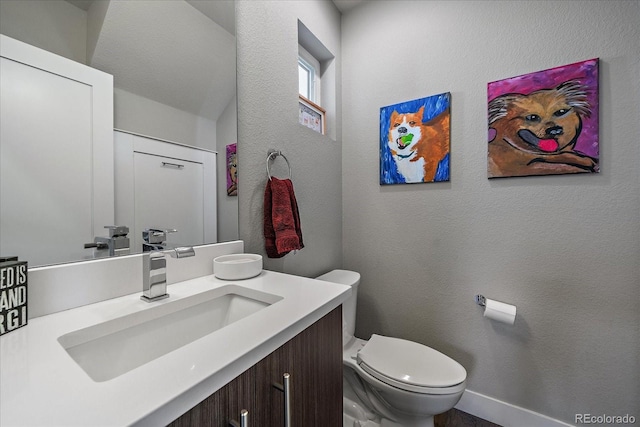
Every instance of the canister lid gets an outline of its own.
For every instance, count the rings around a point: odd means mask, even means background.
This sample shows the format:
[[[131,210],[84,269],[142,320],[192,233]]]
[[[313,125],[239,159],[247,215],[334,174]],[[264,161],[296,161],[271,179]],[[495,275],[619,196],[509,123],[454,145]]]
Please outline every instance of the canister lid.
[[[346,270],[335,269],[316,278],[317,280],[321,280],[341,284],[351,286],[357,286],[360,281],[360,274],[357,272]]]

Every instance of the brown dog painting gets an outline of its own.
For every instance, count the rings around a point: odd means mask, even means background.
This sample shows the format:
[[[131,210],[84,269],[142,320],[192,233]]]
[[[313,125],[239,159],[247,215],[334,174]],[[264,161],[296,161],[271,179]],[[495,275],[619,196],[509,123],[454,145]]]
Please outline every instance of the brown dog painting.
[[[597,141],[597,120],[594,134],[593,117],[597,107],[597,97],[593,97],[593,87],[582,81],[587,79],[571,78],[553,86],[525,92],[511,91],[493,97],[488,104],[489,141],[488,148],[488,178],[521,176],[598,172]],[[590,154],[588,149],[577,150],[577,146],[584,129],[586,120],[590,120],[589,133],[585,146],[592,149]],[[531,80],[539,82],[540,78]]]

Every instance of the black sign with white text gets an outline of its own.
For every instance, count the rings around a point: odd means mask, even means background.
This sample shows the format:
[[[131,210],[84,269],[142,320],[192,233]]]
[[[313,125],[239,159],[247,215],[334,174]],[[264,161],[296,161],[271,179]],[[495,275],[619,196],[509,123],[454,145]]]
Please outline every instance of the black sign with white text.
[[[18,261],[16,257],[8,258],[0,259],[0,335],[3,335],[27,324],[27,261]]]

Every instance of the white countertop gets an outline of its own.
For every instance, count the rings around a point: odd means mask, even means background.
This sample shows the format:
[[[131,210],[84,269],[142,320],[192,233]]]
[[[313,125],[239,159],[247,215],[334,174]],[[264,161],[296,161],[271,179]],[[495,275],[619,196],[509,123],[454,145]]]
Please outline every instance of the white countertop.
[[[164,425],[172,421],[345,301],[352,291],[347,286],[264,270],[258,277],[240,281],[222,281],[212,275],[168,285],[170,298],[152,303],[140,301],[141,292],[29,320],[28,325],[0,337],[0,426],[91,426]],[[57,340],[62,335],[112,319],[232,283],[283,297],[280,301],[232,324],[113,379],[95,383],[71,357]]]

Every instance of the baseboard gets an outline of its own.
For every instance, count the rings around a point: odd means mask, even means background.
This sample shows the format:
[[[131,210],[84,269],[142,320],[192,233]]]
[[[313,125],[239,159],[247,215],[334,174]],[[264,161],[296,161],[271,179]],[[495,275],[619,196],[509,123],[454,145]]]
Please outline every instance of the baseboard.
[[[533,427],[574,427],[572,425],[526,409],[508,403],[470,390],[465,390],[461,399],[455,407],[456,409],[505,427],[518,427],[522,426]]]

